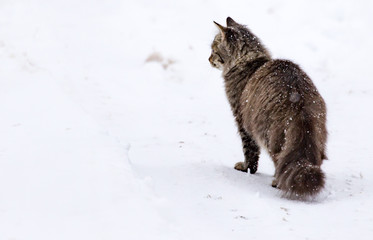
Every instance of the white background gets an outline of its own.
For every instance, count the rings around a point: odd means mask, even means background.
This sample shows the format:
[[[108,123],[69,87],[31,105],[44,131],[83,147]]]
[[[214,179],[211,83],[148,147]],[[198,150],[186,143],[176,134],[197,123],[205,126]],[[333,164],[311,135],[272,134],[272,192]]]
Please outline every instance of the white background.
[[[201,0],[175,1],[168,0],[52,1],[35,0],[31,1],[1,0],[0,8],[0,240],[7,240],[158,239],[162,240],[235,239],[336,239],[373,239],[373,110],[373,71],[371,58],[373,51],[373,2],[368,0],[256,1]],[[221,73],[209,65],[210,44],[217,30],[212,21],[224,24],[227,16],[247,25],[260,38],[276,58],[286,58],[300,64],[313,80],[326,101],[328,108],[328,159],[322,166],[327,176],[326,188],[317,198],[307,202],[293,201],[281,198],[277,190],[270,186],[274,169],[268,154],[262,153],[257,174],[247,174],[233,170],[234,163],[243,160],[241,145],[224,91]]]

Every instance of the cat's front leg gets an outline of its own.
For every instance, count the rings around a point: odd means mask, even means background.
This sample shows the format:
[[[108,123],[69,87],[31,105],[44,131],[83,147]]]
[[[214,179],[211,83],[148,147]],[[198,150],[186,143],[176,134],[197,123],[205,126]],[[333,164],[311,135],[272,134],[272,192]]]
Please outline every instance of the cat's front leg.
[[[248,172],[248,169],[250,169],[250,173],[252,174],[256,173],[258,167],[258,163],[260,151],[259,147],[249,134],[243,129],[240,129],[240,133],[242,141],[244,155],[245,157],[245,161],[236,163],[234,168],[239,171]]]

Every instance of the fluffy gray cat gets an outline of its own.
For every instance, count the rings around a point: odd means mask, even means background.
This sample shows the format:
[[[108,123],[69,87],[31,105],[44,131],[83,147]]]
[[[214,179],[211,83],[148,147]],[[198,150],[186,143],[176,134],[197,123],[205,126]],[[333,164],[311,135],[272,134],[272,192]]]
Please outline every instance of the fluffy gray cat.
[[[284,197],[297,198],[312,196],[320,192],[325,182],[325,176],[320,168],[322,161],[326,159],[325,146],[327,137],[326,122],[326,107],[324,101],[312,81],[300,67],[292,62],[287,60],[272,59],[269,53],[259,40],[246,26],[236,23],[232,18],[227,17],[227,28],[215,22],[220,31],[215,37],[211,47],[212,51],[209,60],[212,66],[223,71],[226,93],[242,139],[245,161],[236,163],[235,169],[246,172],[250,169],[250,174],[257,172],[260,147],[265,148],[272,158],[276,169],[272,186],[282,189]]]

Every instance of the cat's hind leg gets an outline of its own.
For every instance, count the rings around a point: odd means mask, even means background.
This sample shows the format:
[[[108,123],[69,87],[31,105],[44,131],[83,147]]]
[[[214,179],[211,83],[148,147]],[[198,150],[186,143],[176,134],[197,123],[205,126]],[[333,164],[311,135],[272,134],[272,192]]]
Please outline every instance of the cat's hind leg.
[[[253,174],[257,171],[260,151],[259,147],[249,134],[243,129],[240,129],[240,133],[242,141],[244,155],[245,157],[245,161],[236,163],[234,168],[239,171],[248,172],[248,169],[250,169],[250,173]]]
[[[275,188],[277,188],[277,179],[273,179],[271,186]]]

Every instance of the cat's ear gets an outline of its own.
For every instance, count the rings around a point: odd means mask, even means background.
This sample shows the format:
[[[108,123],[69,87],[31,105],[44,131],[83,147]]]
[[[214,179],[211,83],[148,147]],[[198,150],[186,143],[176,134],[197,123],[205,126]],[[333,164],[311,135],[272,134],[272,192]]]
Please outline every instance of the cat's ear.
[[[223,38],[224,38],[226,31],[227,28],[221,25],[214,21],[213,20],[214,23],[219,29]]]
[[[231,17],[227,17],[226,21],[227,23],[227,27],[232,27],[240,25],[234,21]]]

